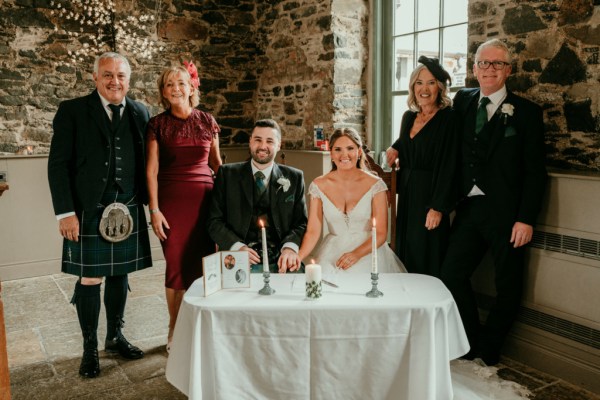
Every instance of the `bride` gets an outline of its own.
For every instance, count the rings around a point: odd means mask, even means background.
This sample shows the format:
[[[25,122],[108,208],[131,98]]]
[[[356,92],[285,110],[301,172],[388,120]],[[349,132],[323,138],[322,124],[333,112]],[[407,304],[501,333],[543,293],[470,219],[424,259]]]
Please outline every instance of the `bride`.
[[[352,128],[336,129],[330,140],[332,171],[314,180],[309,187],[310,199],[308,225],[298,255],[303,261],[308,257],[320,238],[324,222],[328,230],[316,254],[317,261],[323,267],[323,273],[330,273],[340,269],[346,272],[371,272],[372,220],[376,221],[376,236],[378,264],[378,271],[383,273],[390,272],[407,272],[387,243],[387,187],[383,181],[366,170],[365,162],[362,156],[362,141],[357,131]]]

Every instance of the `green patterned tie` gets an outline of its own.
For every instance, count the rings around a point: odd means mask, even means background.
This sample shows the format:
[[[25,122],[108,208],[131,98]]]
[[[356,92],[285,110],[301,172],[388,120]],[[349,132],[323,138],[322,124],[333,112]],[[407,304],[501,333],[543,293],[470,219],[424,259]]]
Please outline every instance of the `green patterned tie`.
[[[255,182],[257,189],[259,195],[262,195],[266,189],[265,182],[264,183],[265,176],[261,171],[257,171],[254,175],[255,179]]]
[[[487,97],[482,97],[479,103],[479,106],[477,110],[476,120],[476,124],[475,131],[477,135],[481,130],[487,121],[488,120],[486,107],[489,102],[490,104],[490,99]]]

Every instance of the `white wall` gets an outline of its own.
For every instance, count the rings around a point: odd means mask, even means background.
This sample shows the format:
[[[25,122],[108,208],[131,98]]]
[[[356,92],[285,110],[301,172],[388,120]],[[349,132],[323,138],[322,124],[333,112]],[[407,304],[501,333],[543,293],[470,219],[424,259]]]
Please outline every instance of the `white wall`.
[[[47,156],[14,156],[0,158],[0,172],[7,172],[7,181],[10,187],[0,198],[0,281],[4,281],[36,276],[60,273],[60,263],[62,240],[58,232],[58,225],[53,211],[47,178]],[[285,151],[286,164],[304,170],[307,188],[314,178],[329,170],[330,166],[329,152],[303,151]],[[228,148],[223,151],[227,156],[227,162],[243,161],[248,158],[248,147]],[[160,245],[154,234],[150,232],[152,252],[154,261],[164,259]],[[277,160],[280,161],[281,151]]]
[[[59,234],[57,222],[53,211],[47,177],[47,156],[16,156],[0,158],[0,171],[7,171],[7,182],[10,188],[0,197],[0,281],[52,274],[60,272],[60,261],[62,246],[62,238]],[[159,243],[151,232],[151,243],[154,260],[163,259]]]

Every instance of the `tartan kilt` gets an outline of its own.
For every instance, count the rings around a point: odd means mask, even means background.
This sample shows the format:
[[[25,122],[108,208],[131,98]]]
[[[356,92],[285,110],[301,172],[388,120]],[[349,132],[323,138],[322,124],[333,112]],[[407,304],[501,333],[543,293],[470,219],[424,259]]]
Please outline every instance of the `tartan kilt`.
[[[63,239],[62,266],[62,272],[82,277],[95,277],[123,275],[152,266],[151,254],[146,217],[142,203],[137,203],[135,193],[112,193],[104,193],[101,202],[94,211],[84,211],[77,214],[80,226],[79,238],[78,242]],[[131,234],[126,240],[116,243],[109,242],[102,237],[99,232],[100,220],[105,207],[114,202],[116,197],[117,202],[126,204],[133,221],[133,230]]]

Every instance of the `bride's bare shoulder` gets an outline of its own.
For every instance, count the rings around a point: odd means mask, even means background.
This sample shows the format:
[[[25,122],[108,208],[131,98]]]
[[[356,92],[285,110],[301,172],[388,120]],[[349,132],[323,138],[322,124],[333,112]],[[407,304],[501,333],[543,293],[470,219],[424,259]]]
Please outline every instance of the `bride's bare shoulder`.
[[[377,182],[377,181],[381,179],[376,175],[373,173],[369,171],[361,170],[362,175],[360,180],[370,187],[371,186]]]
[[[313,182],[322,189],[332,185],[333,181],[334,181],[331,173],[327,173],[327,174],[315,178]]]

